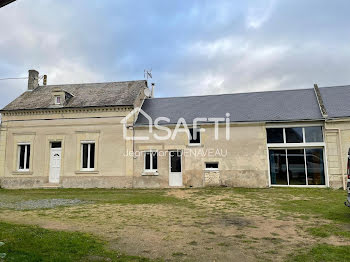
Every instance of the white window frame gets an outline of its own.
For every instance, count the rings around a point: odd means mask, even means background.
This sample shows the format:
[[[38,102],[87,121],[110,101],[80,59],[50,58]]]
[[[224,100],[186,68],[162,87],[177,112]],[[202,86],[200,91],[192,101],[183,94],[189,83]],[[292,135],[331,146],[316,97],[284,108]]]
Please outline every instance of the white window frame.
[[[218,171],[219,169],[219,162],[217,161],[207,161],[209,162],[205,162],[205,170],[208,171]],[[214,163],[218,165],[218,168],[207,168],[206,165],[209,164],[214,164]]]
[[[271,128],[283,128],[283,135],[284,143],[267,143],[267,158],[269,174],[269,187],[309,187],[307,188],[315,187],[329,187],[328,170],[327,159],[325,137],[325,127],[320,123],[318,124],[306,124],[308,125],[303,124],[277,125],[266,125],[266,129]],[[323,160],[325,181],[325,185],[308,185],[308,178],[306,162],[306,155],[305,150],[309,148],[319,148],[323,149]],[[287,151],[289,149],[303,149],[304,153],[304,157],[306,178],[306,185],[289,185],[289,179],[288,160]],[[276,149],[285,150],[286,154],[287,175],[288,185],[279,185],[271,183],[271,175],[269,153],[270,149]],[[305,127],[314,127],[316,126],[322,127],[323,142],[305,142]],[[286,143],[286,135],[285,128],[296,128],[298,127],[302,128],[303,136],[303,143]]]
[[[56,105],[60,105],[61,103],[61,96],[60,95],[56,95],[55,98],[55,103]],[[58,103],[58,97],[60,101]]]
[[[29,147],[32,145],[29,143],[18,143],[17,146],[18,153],[17,154],[17,171],[22,172],[28,172],[30,169],[30,158],[29,161],[29,168],[26,168],[28,159],[27,160],[27,155],[28,145]],[[24,169],[20,169],[20,148],[21,146],[25,146],[24,159]],[[30,156],[31,158],[31,153]],[[30,152],[30,148],[29,149]]]
[[[96,142],[94,141],[81,141],[81,163],[80,165],[81,171],[94,171],[96,166]],[[84,144],[88,144],[88,156],[87,163],[88,167],[87,168],[83,168],[83,146]],[[93,144],[95,145],[94,160],[94,168],[90,168],[90,163],[91,165],[90,158],[91,148],[91,144]]]
[[[158,167],[159,163],[158,158],[158,150],[150,150],[142,152],[144,153],[144,172],[147,173],[154,173],[158,171]],[[156,152],[154,153],[156,153],[157,161],[157,169],[154,169],[153,166],[153,158],[152,153]],[[150,153],[150,169],[146,169],[146,159],[147,153]]]
[[[197,128],[191,127],[189,127],[188,132],[188,144],[191,146],[197,146],[201,145],[201,134],[200,129],[201,131],[200,127],[195,127]],[[199,143],[195,143],[191,142],[191,138],[192,138],[190,133],[190,129],[193,129],[193,134],[195,130],[199,135]]]

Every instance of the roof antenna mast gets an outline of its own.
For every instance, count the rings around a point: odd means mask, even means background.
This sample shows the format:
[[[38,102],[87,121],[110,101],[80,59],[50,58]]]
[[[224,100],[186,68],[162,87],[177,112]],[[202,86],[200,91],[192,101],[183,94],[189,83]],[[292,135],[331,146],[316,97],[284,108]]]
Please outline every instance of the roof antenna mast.
[[[147,81],[149,78],[152,78],[152,69],[148,70],[145,69],[144,72],[144,77]]]

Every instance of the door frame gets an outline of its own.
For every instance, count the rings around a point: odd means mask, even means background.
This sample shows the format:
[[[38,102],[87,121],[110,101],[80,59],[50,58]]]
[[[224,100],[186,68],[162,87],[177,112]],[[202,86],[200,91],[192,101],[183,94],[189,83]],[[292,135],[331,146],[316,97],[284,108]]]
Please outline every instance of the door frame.
[[[168,178],[169,182],[168,181],[169,186],[174,187],[178,187],[176,186],[171,186],[170,183],[170,174],[173,173],[177,174],[181,174],[181,185],[179,186],[183,186],[183,157],[182,150],[170,150],[168,151],[169,153],[169,174]],[[181,158],[180,156],[181,166],[181,172],[171,172],[171,152],[181,152]]]
[[[60,166],[59,179],[58,183],[60,183],[60,180],[63,168],[63,141],[59,140],[54,140],[56,141],[49,141],[49,162],[48,171],[49,169],[48,176],[48,182],[51,183],[56,183],[54,182],[50,182],[51,164],[51,155],[52,149],[56,149],[57,148],[52,148],[52,143],[59,142],[61,143],[60,152],[61,156],[60,161]]]

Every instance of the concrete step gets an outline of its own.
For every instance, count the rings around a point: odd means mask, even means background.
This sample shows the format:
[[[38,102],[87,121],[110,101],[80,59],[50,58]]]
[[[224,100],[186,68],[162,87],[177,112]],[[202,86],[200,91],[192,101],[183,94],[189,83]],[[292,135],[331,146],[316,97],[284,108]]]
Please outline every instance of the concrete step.
[[[60,184],[56,183],[46,183],[42,185],[41,184],[40,188],[47,189],[52,189],[61,188],[62,186]]]

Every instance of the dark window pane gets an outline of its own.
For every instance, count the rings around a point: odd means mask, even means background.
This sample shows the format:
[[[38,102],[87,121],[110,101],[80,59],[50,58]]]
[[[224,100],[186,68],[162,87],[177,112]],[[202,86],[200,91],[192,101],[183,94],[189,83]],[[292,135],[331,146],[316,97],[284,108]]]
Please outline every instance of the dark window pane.
[[[292,185],[306,185],[306,179],[304,155],[304,149],[295,149],[291,150],[287,150],[288,164],[289,180],[289,184]]]
[[[148,170],[150,169],[150,152],[146,152],[145,155],[145,169]]]
[[[218,169],[218,163],[216,162],[212,162],[214,163],[206,163],[206,168],[209,169]]]
[[[90,168],[94,168],[95,156],[95,144],[93,143],[91,144],[90,145]]]
[[[283,128],[268,128],[266,129],[267,133],[267,143],[284,143],[283,134]]]
[[[296,128],[287,128],[285,129],[286,135],[286,142],[289,143],[302,143],[303,141],[303,135],[302,128],[298,127]]]
[[[189,129],[190,137],[190,142],[191,144],[200,143],[200,133],[198,129],[189,128],[191,129]]]
[[[322,127],[320,126],[317,126],[313,127],[305,127],[305,138],[306,142],[323,142],[323,138]]]
[[[171,172],[181,172],[181,152],[178,152],[175,151],[171,152]]]
[[[153,165],[153,169],[157,169],[157,152],[152,152],[152,157]]]
[[[61,142],[52,142],[51,144],[51,148],[61,148]]]
[[[284,150],[270,150],[269,153],[270,164],[270,168],[271,184],[282,185],[287,185],[288,183],[287,176],[286,155],[286,151]]]
[[[26,165],[26,169],[29,169],[30,159],[30,145],[25,146],[27,147],[27,154]]]
[[[308,184],[311,185],[325,185],[324,165],[323,156],[323,149],[319,148],[320,149],[306,149],[307,172],[308,176]]]
[[[88,168],[87,162],[88,158],[88,144],[83,144],[82,160],[83,164],[82,162],[82,167],[84,168]]]
[[[20,152],[19,159],[19,169],[25,169],[24,165],[25,151],[25,147],[24,145],[20,145],[19,148]]]

